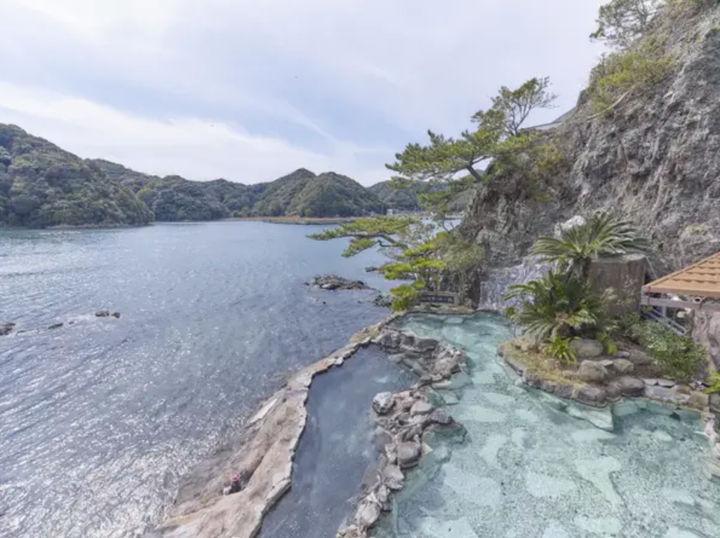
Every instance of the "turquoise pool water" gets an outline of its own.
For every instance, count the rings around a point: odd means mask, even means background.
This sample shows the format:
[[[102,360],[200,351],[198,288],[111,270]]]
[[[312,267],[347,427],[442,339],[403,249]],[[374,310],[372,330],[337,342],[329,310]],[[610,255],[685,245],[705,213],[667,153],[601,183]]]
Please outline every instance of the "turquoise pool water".
[[[720,485],[710,481],[705,472],[710,450],[698,413],[676,412],[658,405],[632,402],[618,405],[612,410],[595,410],[572,405],[521,386],[496,353],[497,345],[512,336],[511,329],[498,316],[479,314],[468,318],[414,317],[402,321],[402,327],[422,335],[438,337],[466,349],[474,367],[465,387],[449,392],[439,393],[456,419],[466,424],[469,439],[462,445],[434,444],[435,452],[410,476],[408,486],[395,500],[395,508],[374,533],[377,537],[450,538],[582,538],[586,537],[669,538],[720,537]]]

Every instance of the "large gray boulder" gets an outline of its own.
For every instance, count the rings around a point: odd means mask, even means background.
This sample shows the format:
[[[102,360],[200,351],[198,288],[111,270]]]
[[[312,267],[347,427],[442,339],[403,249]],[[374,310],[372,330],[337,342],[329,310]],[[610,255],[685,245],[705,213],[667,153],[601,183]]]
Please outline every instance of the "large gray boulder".
[[[720,313],[704,312],[694,312],[693,332],[692,336],[695,341],[707,348],[715,368],[720,370]]]
[[[410,441],[408,442],[399,443],[397,450],[397,458],[400,468],[406,468],[416,466],[421,456],[422,450],[421,444],[418,442]]]
[[[580,365],[577,376],[581,381],[600,383],[606,379],[608,375],[606,368],[599,362],[585,360]]]
[[[576,355],[578,359],[596,358],[600,356],[604,353],[604,347],[598,340],[584,339],[578,339],[570,342],[571,347],[575,350]]]
[[[629,376],[621,376],[616,382],[620,388],[622,396],[639,397],[645,395],[645,384],[642,379]]]
[[[384,392],[376,395],[373,399],[372,406],[376,413],[380,415],[385,415],[389,413],[393,407],[394,403],[393,394],[390,392]]]

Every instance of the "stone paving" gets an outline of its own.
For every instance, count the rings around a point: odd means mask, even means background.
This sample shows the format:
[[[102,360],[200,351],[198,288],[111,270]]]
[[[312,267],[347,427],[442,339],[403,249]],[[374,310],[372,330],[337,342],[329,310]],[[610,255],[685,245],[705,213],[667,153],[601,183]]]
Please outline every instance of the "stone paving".
[[[720,536],[720,484],[708,479],[706,460],[712,456],[699,414],[673,411],[657,403],[641,401],[623,402],[607,409],[590,409],[523,387],[495,353],[499,343],[513,336],[500,317],[479,313],[471,317],[413,317],[403,321],[403,327],[425,336],[439,337],[466,350],[473,365],[471,383],[453,391],[438,391],[456,419],[464,423],[469,433],[469,441],[462,445],[436,445],[436,457],[425,458],[419,469],[409,475],[406,489],[394,499],[394,509],[374,532],[376,537],[419,538],[583,538],[606,537],[641,538],[707,538]]]

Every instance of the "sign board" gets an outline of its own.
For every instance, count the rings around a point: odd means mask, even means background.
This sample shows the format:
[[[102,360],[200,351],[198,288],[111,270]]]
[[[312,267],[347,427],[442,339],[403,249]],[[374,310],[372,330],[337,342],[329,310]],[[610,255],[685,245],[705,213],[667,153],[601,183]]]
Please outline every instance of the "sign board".
[[[452,305],[456,305],[458,301],[456,293],[448,292],[426,292],[421,295],[420,300],[421,304],[422,303],[447,304]]]

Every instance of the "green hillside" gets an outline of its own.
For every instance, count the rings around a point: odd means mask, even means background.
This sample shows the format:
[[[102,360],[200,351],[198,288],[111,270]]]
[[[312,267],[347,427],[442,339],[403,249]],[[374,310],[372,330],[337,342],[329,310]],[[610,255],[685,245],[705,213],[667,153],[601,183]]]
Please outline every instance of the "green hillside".
[[[17,126],[0,124],[0,224],[16,226],[41,227],[64,225],[78,226],[87,225],[131,225],[146,224],[152,220],[152,214],[144,203],[128,188],[109,179],[101,169],[43,139],[30,135]]]

